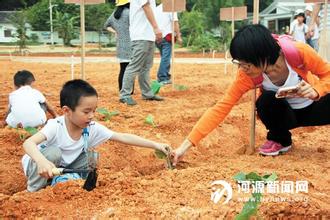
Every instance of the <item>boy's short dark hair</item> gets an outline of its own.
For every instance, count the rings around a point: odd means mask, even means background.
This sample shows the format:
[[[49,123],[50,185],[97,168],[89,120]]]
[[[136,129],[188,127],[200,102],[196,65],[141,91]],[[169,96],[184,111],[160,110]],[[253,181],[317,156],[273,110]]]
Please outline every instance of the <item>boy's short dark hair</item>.
[[[281,48],[273,37],[271,33],[267,28],[262,25],[258,24],[253,25],[248,25],[240,29],[235,35],[231,42],[230,47],[230,52],[233,59],[240,60],[250,63],[258,67],[260,67],[266,63],[270,65],[274,65],[279,56]]]
[[[34,75],[29,71],[25,70],[20,70],[22,71],[19,71],[15,74],[13,80],[14,78],[14,84],[17,88],[18,87],[26,85],[31,85],[31,83],[35,81]]]
[[[60,93],[60,103],[61,107],[66,106],[68,106],[73,112],[75,109],[78,105],[81,97],[96,96],[98,96],[97,91],[87,82],[83,80],[77,79],[75,80],[71,80],[67,82],[64,84]]]

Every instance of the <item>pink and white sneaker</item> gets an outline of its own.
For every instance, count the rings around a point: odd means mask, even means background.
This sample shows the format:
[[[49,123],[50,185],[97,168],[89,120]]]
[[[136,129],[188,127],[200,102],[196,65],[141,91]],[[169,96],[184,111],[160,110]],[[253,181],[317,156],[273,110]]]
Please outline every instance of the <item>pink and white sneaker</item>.
[[[259,153],[263,155],[270,156],[276,156],[282,153],[289,151],[291,149],[291,145],[285,147],[283,146],[279,143],[274,141],[268,140],[259,148]]]

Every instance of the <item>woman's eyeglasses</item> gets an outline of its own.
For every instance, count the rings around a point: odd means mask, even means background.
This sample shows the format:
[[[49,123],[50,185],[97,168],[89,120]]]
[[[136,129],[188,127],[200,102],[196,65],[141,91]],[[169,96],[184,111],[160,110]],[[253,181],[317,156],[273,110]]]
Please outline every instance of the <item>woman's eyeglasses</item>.
[[[238,61],[239,60],[233,59],[232,58],[232,63],[236,65],[240,68],[242,68],[246,70],[250,68],[251,64],[246,63]]]

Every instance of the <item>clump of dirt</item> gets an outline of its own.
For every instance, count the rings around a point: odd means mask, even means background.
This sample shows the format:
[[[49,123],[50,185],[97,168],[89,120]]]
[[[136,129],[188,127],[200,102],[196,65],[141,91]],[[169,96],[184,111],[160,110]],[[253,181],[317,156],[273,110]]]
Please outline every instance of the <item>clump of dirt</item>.
[[[276,172],[280,181],[308,181],[309,191],[303,195],[305,201],[293,201],[302,195],[288,194],[273,195],[289,199],[282,202],[261,202],[258,215],[264,219],[279,218],[317,218],[326,219],[330,217],[329,156],[329,126],[293,129],[293,139],[295,146],[289,153],[276,157],[261,157],[255,152],[250,155],[237,153],[238,149],[248,146],[249,142],[250,110],[251,106],[249,95],[245,95],[222,124],[218,127],[206,138],[188,152],[176,170],[167,170],[163,161],[157,159],[152,150],[128,146],[109,141],[96,148],[100,153],[99,175],[97,188],[90,192],[82,189],[83,181],[74,181],[63,183],[32,193],[26,192],[26,181],[21,166],[21,158],[24,153],[21,142],[15,129],[0,128],[0,218],[111,218],[180,218],[187,219],[206,218],[231,219],[242,210],[243,202],[236,200],[240,196],[237,192],[228,204],[214,204],[210,199],[212,191],[211,183],[216,180],[225,180],[233,186],[237,185],[232,177],[237,173],[254,171],[261,174]],[[175,83],[187,86],[187,90],[182,91],[174,90],[170,84],[161,88],[160,94],[167,99],[163,102],[148,102],[141,99],[138,87],[133,97],[139,102],[137,106],[129,107],[118,102],[118,89],[117,80],[119,64],[88,64],[86,66],[86,78],[99,92],[99,107],[103,107],[111,111],[117,110],[121,113],[106,121],[101,117],[97,117],[104,125],[116,131],[136,134],[157,141],[171,144],[175,148],[180,145],[203,112],[221,98],[235,76],[231,74],[224,74],[224,67],[220,65],[192,65],[176,64],[175,69]],[[0,103],[0,120],[4,117],[4,110],[7,105],[7,95],[13,89],[12,76],[18,70],[27,69],[33,72],[36,78],[35,87],[44,93],[59,114],[61,113],[59,105],[59,91],[64,82],[71,78],[69,65],[23,63],[8,61],[0,61],[3,92]],[[256,145],[260,145],[265,141],[266,131],[261,122],[257,120],[256,131]],[[143,122],[147,114],[152,114],[157,127],[148,126]],[[155,64],[151,72],[151,78],[155,79],[158,66]]]

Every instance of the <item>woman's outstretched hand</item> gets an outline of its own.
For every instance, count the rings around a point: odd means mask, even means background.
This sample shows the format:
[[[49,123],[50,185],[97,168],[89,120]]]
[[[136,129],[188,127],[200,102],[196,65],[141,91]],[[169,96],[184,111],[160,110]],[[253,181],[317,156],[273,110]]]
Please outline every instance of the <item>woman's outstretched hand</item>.
[[[180,146],[180,147],[171,152],[171,157],[173,166],[176,166],[179,161],[181,161],[185,153],[193,144],[187,139],[185,139],[183,143]]]

